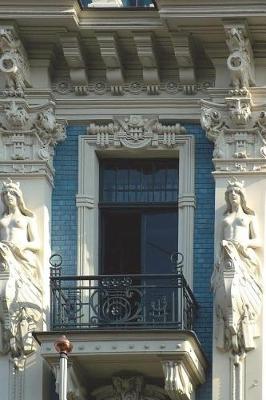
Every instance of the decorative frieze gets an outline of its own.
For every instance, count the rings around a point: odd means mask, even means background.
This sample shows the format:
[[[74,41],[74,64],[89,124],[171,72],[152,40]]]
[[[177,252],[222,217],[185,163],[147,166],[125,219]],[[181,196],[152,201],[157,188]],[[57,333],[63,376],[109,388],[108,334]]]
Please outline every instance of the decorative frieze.
[[[188,96],[196,95],[199,91],[205,93],[207,89],[213,86],[213,81],[209,80],[199,82],[198,80],[193,83],[182,83],[178,80],[158,81],[154,86],[154,90],[150,90],[152,86],[141,80],[135,80],[133,81],[125,82],[121,84],[122,92],[117,95],[134,96],[140,95],[142,96],[146,93],[150,95],[156,95],[158,96],[167,94],[170,95],[176,95],[176,94]],[[82,87],[82,94],[85,96],[97,95],[95,96],[108,96],[112,95],[112,85],[108,82],[104,80],[100,81],[92,82]],[[79,87],[75,85],[72,81],[66,79],[64,80],[58,80],[53,83],[53,91],[61,95],[78,94]]]
[[[93,123],[88,126],[88,133],[91,137],[96,136],[96,145],[99,147],[124,147],[136,149],[149,146],[153,147],[164,146],[169,148],[177,144],[176,136],[187,133],[186,132],[185,128],[178,123],[171,125],[167,125],[160,122],[155,116],[147,118],[140,115],[132,115],[128,117],[114,117],[113,121],[107,124],[97,124]]]
[[[18,37],[15,28],[12,26],[0,26],[0,71],[4,74],[6,82],[6,89],[4,92],[4,96],[14,96],[23,97],[25,87],[29,86],[30,82],[30,73],[29,64],[25,50],[22,43]]]

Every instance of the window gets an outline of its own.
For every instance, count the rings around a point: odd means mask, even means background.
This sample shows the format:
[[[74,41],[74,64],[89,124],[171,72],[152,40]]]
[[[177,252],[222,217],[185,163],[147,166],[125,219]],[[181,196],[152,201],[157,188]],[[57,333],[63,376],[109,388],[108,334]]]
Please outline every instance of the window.
[[[177,210],[178,188],[178,159],[112,159],[110,160],[102,160],[100,167],[100,222],[101,226],[100,233],[101,253],[101,272],[105,274],[128,273],[172,273],[172,266],[170,260],[170,255],[177,250],[178,238],[178,215]]]
[[[77,271],[78,275],[94,275],[102,272],[103,257],[108,257],[111,249],[106,248],[107,256],[102,256],[106,240],[100,232],[104,224],[109,233],[105,233],[106,237],[113,238],[109,226],[120,223],[120,230],[125,229],[121,225],[131,224],[132,239],[135,247],[139,246],[139,254],[131,265],[137,264],[138,269],[148,273],[151,262],[144,258],[151,246],[145,248],[144,243],[150,242],[158,246],[160,239],[152,236],[156,229],[156,224],[161,226],[161,233],[163,229],[160,219],[165,220],[165,230],[176,232],[176,225],[178,230],[178,244],[176,248],[176,240],[174,232],[171,236],[173,240],[165,250],[164,262],[157,265],[165,264],[169,253],[177,249],[184,255],[184,275],[192,288],[193,278],[193,239],[195,199],[194,190],[194,137],[186,133],[184,128],[178,123],[169,125],[162,123],[154,117],[133,116],[114,117],[112,123],[92,123],[88,128],[88,134],[79,137],[79,172],[78,193],[76,197],[76,203],[78,210],[78,250]],[[104,164],[106,168],[106,179],[109,184],[98,186],[103,177],[99,178]],[[176,223],[169,229],[172,219],[166,214],[175,212]],[[118,270],[117,263],[113,262],[113,267],[109,261],[110,273]],[[147,183],[152,179],[156,182],[156,178],[162,176],[152,187]],[[170,172],[170,164],[175,161],[174,173]],[[160,191],[160,183],[164,182],[164,189]],[[118,267],[123,271],[125,261]],[[127,166],[123,165],[124,160],[129,160]],[[157,249],[157,254],[163,254],[162,250]],[[138,188],[146,179],[146,184]],[[122,211],[127,215],[122,217]],[[171,180],[173,176],[177,180]]]

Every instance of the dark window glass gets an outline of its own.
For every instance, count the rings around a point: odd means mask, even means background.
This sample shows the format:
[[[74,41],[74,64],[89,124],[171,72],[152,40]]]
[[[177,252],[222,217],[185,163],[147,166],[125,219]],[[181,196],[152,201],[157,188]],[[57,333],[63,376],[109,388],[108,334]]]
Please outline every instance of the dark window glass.
[[[177,235],[178,227],[177,208],[178,186],[178,160],[131,160],[117,159],[115,160],[105,160],[101,161],[100,178],[100,213],[101,223],[100,236],[102,273],[109,274],[170,273],[174,271],[170,262],[170,255],[177,250],[178,239]]]
[[[105,203],[161,203],[176,202],[178,195],[178,160],[106,160],[102,162],[101,174],[100,193],[100,202]]]

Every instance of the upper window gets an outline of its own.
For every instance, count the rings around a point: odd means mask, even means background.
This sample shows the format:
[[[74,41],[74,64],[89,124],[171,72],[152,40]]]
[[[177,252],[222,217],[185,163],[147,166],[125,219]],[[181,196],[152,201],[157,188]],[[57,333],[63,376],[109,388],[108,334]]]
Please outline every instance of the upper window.
[[[101,211],[100,215],[101,225],[100,233],[101,255],[101,271],[106,274],[126,273],[172,273],[172,266],[170,260],[171,253],[177,250],[178,215],[177,210],[178,188],[178,159],[139,160],[126,159],[102,160],[100,171],[100,201],[99,206]]]
[[[118,7],[154,7],[154,4],[152,0],[130,0],[114,1],[112,2],[104,0],[102,2],[98,0],[97,1],[93,0],[81,0],[81,4],[85,7],[92,7],[90,6],[99,7],[103,6]]]

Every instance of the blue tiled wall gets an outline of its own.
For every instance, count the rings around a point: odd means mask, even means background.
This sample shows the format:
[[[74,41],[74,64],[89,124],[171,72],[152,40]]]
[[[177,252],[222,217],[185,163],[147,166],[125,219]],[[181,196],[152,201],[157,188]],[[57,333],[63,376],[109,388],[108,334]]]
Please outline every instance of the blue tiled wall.
[[[63,260],[63,274],[75,274],[76,270],[77,248],[76,244],[77,236],[77,220],[76,195],[78,191],[78,136],[86,133],[86,127],[82,126],[73,126],[67,128],[67,138],[64,142],[57,145],[54,159],[55,175],[54,188],[52,200],[52,251],[61,253]]]
[[[205,134],[202,130],[199,125],[192,125],[186,125],[188,133],[195,135],[196,143],[195,176],[196,202],[194,240],[194,294],[199,304],[198,316],[194,328],[207,356],[210,365],[207,377],[207,381],[204,385],[200,386],[197,392],[196,400],[211,400],[211,364],[212,342],[212,294],[210,290],[210,279],[213,267],[214,209],[215,203],[214,180],[211,174],[213,169],[212,158],[213,145],[207,140]]]
[[[213,167],[211,162],[213,146],[206,138],[204,133],[198,124],[186,124],[187,132],[195,135],[196,143],[195,177],[196,193],[195,231],[194,252],[194,293],[200,306],[195,328],[198,337],[210,362],[211,362],[212,330],[212,294],[210,290],[210,278],[213,266],[214,207],[214,181],[211,174]],[[75,274],[76,268],[77,211],[74,199],[78,189],[78,136],[86,133],[86,126],[70,126],[67,131],[67,139],[56,147],[54,162],[56,172],[55,179],[55,188],[53,193],[52,210],[52,250],[61,252],[64,262],[64,274]],[[211,367],[209,369],[207,382],[198,389],[197,400],[211,400]]]

